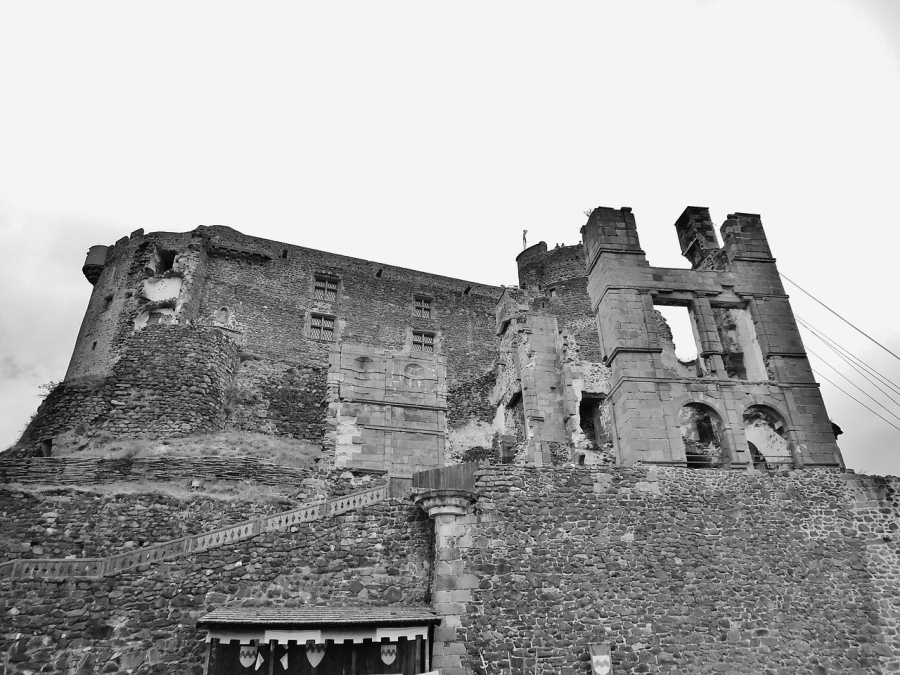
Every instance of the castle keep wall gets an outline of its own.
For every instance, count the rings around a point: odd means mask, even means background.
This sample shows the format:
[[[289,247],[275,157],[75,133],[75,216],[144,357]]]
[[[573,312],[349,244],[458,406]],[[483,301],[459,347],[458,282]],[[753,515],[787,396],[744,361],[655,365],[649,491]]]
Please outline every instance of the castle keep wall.
[[[609,643],[615,673],[783,673],[891,672],[900,666],[896,582],[900,567],[896,537],[899,480],[849,476],[836,470],[812,469],[775,475],[670,468],[586,470],[493,466],[478,473],[476,509],[463,516],[437,516],[434,608],[445,617],[437,637],[435,665],[446,675],[459,675],[484,660],[515,673],[589,673],[589,644]]]
[[[109,248],[93,247],[84,271],[94,288],[66,378],[44,406],[21,443],[40,451],[42,441],[85,423],[126,436],[144,433],[186,433],[226,428],[262,432],[321,442],[326,432],[326,391],[330,354],[334,345],[345,342],[408,353],[423,341],[446,361],[445,393],[460,403],[454,422],[459,427],[493,418],[479,397],[493,377],[493,308],[500,289],[247,236],[223,226],[203,227],[186,234],[136,232]],[[213,341],[205,347],[199,343],[219,332],[235,343],[239,361]],[[166,401],[165,387],[150,386],[146,378],[172,378],[177,399]],[[171,340],[160,338],[159,325],[174,331]],[[216,331],[192,332],[191,326],[207,326]],[[163,360],[175,369],[167,373]]]

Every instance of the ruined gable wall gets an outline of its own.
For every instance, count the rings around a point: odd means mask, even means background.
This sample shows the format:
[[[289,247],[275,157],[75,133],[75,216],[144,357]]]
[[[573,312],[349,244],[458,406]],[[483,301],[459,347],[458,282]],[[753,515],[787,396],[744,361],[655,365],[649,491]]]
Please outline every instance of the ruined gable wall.
[[[742,467],[754,462],[744,431],[744,416],[753,405],[765,405],[784,418],[794,466],[843,466],[819,389],[813,376],[758,215],[733,213],[722,227],[727,263],[722,270],[651,268],[640,245],[632,209],[596,208],[582,230],[589,269],[589,293],[595,306],[604,357],[612,369],[611,394],[618,455],[625,464],[643,462],[684,464],[689,462],[679,420],[687,405],[698,406],[721,421],[721,466]],[[664,346],[653,305],[685,306],[694,322],[699,358],[693,372],[674,372],[663,360]],[[739,373],[724,364],[732,356],[722,344],[733,338],[717,320],[717,310],[742,313],[739,329],[753,334],[744,346],[745,354],[756,353],[759,363]],[[695,233],[684,215],[675,226],[686,245]],[[689,206],[685,213],[708,221],[707,209]]]
[[[773,474],[665,468],[588,470],[491,466],[479,472],[475,512],[451,520],[437,537],[444,544],[436,550],[435,608],[445,616],[437,647],[445,673],[455,674],[453,656],[465,649],[462,666],[480,665],[480,655],[504,669],[511,654],[513,673],[589,673],[588,644],[611,642],[614,672],[701,672],[760,673],[887,672],[899,667],[896,580],[900,567],[896,537],[899,478],[857,477],[826,469]]]
[[[353,513],[294,526],[290,532],[271,533],[152,566],[144,570],[114,575],[100,580],[56,581],[18,579],[0,581],[0,658],[10,675],[40,672],[62,675],[77,672],[133,672],[137,674],[202,673],[206,649],[205,634],[195,626],[197,618],[225,604],[308,604],[332,607],[370,605],[427,605],[431,555],[431,528],[426,516],[412,504],[393,501],[375,504]],[[139,519],[144,512],[122,512]]]

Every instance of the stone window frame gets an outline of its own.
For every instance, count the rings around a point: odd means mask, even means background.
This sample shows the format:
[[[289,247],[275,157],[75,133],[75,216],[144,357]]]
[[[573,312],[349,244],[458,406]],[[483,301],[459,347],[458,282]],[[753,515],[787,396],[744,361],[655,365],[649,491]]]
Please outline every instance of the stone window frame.
[[[408,342],[410,354],[414,356],[416,355],[435,354],[439,353],[440,347],[440,337],[438,332],[434,331],[414,329],[410,328],[408,332]],[[431,351],[422,347],[427,346],[426,338],[430,338]],[[422,340],[417,340],[417,336],[421,336]],[[422,346],[417,349],[417,344]]]
[[[411,312],[413,317],[428,320],[434,320],[436,316],[434,297],[431,295],[418,293],[413,295]]]
[[[313,301],[330,304],[336,304],[341,297],[342,285],[342,280],[338,275],[327,272],[317,272],[312,275],[310,296]],[[319,297],[320,285],[322,297]],[[333,297],[328,298],[333,292]]]
[[[306,324],[307,331],[306,332],[308,338],[314,341],[331,343],[337,341],[337,317],[333,314],[318,312],[309,312]],[[325,334],[326,330],[330,330],[330,337],[323,337],[317,333]],[[316,319],[321,322],[317,326]],[[325,323],[330,321],[330,327]]]

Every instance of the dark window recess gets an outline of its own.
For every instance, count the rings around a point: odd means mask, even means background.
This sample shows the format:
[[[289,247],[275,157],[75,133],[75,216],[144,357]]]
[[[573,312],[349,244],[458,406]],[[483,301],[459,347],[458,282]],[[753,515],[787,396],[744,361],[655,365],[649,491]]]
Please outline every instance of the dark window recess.
[[[310,337],[314,339],[334,341],[334,317],[313,314],[311,315],[310,332]]]
[[[174,260],[176,255],[175,251],[159,250],[157,252],[160,262],[156,273],[159,274],[172,270],[174,264]]]
[[[288,251],[287,249],[283,249],[281,256],[282,259],[286,259],[288,256]]]
[[[469,295],[471,291],[472,286],[467,286],[463,292],[463,295]]]
[[[150,311],[147,323],[147,325],[154,325],[162,323],[165,313],[158,311]]]
[[[101,311],[105,312],[110,308],[112,301],[114,297],[113,294],[108,294],[103,298],[104,302],[103,307]]]
[[[553,288],[549,289],[549,295],[552,299],[553,298],[557,297],[557,290],[556,288]]]
[[[430,298],[420,297],[416,297],[415,300],[413,316],[425,318],[432,318],[432,301]]]
[[[679,417],[683,440],[685,445],[686,467],[691,468],[710,468],[721,467],[726,450],[723,444],[722,422],[716,413],[705,405],[696,403],[689,403],[682,408]]]
[[[329,302],[334,302],[337,297],[338,280],[333,278],[316,276],[315,278],[314,299]]]
[[[579,408],[580,427],[586,438],[595,445],[595,449],[599,449],[610,441],[609,437],[604,427],[602,419],[602,407],[603,399],[590,397],[585,396],[580,403]]]
[[[91,349],[92,351],[96,349],[97,343],[97,341],[93,341]]]
[[[381,277],[383,273],[383,268],[380,268],[376,271],[375,276],[377,278],[381,278]]]
[[[412,347],[413,351],[434,352],[434,341],[435,335],[432,333],[414,331],[412,338]]]

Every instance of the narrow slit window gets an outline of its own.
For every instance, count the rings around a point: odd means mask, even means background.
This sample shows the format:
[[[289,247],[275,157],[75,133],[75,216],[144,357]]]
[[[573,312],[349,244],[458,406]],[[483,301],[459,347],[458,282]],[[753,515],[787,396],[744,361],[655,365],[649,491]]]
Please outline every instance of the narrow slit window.
[[[330,341],[334,341],[334,317],[314,314],[311,315],[310,330],[310,337],[314,339]]]
[[[431,333],[415,331],[413,333],[412,347],[413,351],[434,352],[434,341],[435,335]]]
[[[315,280],[314,299],[329,302],[334,302],[337,297],[338,279],[321,276],[316,276]]]
[[[425,318],[432,318],[432,299],[424,297],[416,297],[415,300],[413,316]]]

